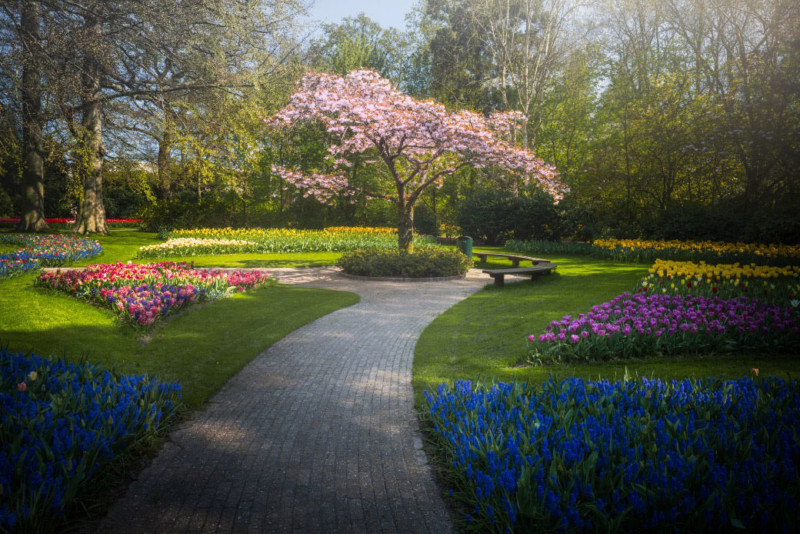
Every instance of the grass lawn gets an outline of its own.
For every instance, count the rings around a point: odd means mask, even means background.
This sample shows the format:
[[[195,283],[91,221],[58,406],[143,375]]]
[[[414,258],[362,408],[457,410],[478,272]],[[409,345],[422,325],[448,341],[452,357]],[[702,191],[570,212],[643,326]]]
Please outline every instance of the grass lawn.
[[[358,296],[351,293],[273,285],[191,308],[179,315],[171,318],[144,338],[130,326],[122,324],[110,310],[100,309],[61,292],[33,287],[35,272],[0,281],[0,344],[18,352],[33,352],[41,356],[57,355],[76,360],[84,359],[125,373],[146,373],[167,381],[177,380],[183,388],[184,403],[190,408],[197,408],[249,361],[272,344],[293,330],[324,315],[358,301]],[[198,266],[257,267],[326,265],[334,263],[339,254],[261,254],[173,258],[177,260],[194,260]],[[98,239],[104,247],[103,255],[83,261],[79,264],[124,262],[131,259],[140,246],[159,242],[155,234],[120,229]]]
[[[414,384],[417,402],[425,389],[435,389],[442,381],[460,379],[508,381],[515,380],[538,383],[554,377],[580,376],[588,379],[607,378],[623,378],[627,368],[628,374],[666,379],[689,377],[751,375],[751,368],[759,368],[761,375],[800,376],[800,360],[797,356],[756,354],[694,356],[683,358],[660,358],[537,367],[522,365],[527,355],[527,335],[542,333],[549,322],[565,315],[582,313],[622,292],[632,290],[637,280],[647,272],[648,266],[574,256],[547,258],[559,265],[555,273],[532,282],[509,283],[503,288],[489,286],[451,308],[426,328],[416,346],[414,364]],[[511,267],[510,261],[496,259],[489,262],[489,267]],[[483,247],[479,250],[497,250]]]

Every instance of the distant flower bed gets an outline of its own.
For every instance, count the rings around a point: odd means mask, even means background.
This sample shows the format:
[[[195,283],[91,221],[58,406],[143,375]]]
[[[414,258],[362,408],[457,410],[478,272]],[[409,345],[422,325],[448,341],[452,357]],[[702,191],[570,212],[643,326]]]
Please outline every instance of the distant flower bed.
[[[771,266],[728,264],[713,264],[657,260],[648,273],[650,274],[641,281],[640,291],[679,294],[690,294],[731,298],[745,295],[762,300],[786,305],[793,301],[800,299],[800,266]]]
[[[111,218],[106,220],[107,224],[116,225],[134,225],[143,223],[142,219]],[[75,218],[46,218],[45,221],[51,225],[70,225],[75,223]],[[0,219],[0,225],[16,225],[20,220],[19,218],[6,218],[4,219]]]
[[[356,234],[366,234],[389,235],[397,236],[397,228],[379,227],[357,227],[337,226],[335,227],[326,227],[324,231],[333,233]]]
[[[153,264],[105,264],[91,265],[82,270],[71,270],[42,273],[36,281],[40,287],[53,288],[113,310],[121,319],[134,325],[149,326],[165,316],[191,304],[226,296],[262,285],[269,280],[267,273],[259,270],[227,272],[219,270],[199,270],[186,263],[164,262]]]
[[[444,455],[451,496],[464,505],[463,526],[479,532],[674,532],[745,531],[756,532],[779,532],[793,529],[800,519],[797,504],[800,493],[800,448],[796,445],[800,427],[800,382],[774,378],[725,381],[714,379],[665,382],[644,379],[618,382],[585,382],[576,378],[545,383],[540,390],[520,384],[499,384],[489,387],[461,381],[452,386],[443,384],[436,393],[425,392],[422,417],[431,424],[437,446]]]
[[[171,256],[189,256],[215,254],[230,254],[258,252],[258,244],[251,241],[221,238],[217,239],[199,238],[171,238],[163,243],[141,247],[136,254],[136,258],[161,258]]]
[[[779,306],[743,297],[731,299],[693,295],[647,294],[641,293],[633,294],[623,293],[610,301],[593,307],[590,312],[573,317],[568,315],[550,324],[543,334],[528,336],[534,344],[532,359],[537,362],[604,359],[750,349],[773,350],[792,350],[800,346],[800,314],[796,308]]]
[[[7,277],[44,267],[60,266],[75,261],[96,256],[102,252],[102,247],[97,241],[59,234],[0,234],[0,242],[24,247],[13,253],[0,255],[0,278]]]
[[[350,227],[333,227],[322,230],[266,229],[255,228],[249,229],[215,228],[184,230],[175,230],[169,233],[169,238],[225,239],[230,240],[238,240],[256,243],[258,252],[265,253],[339,252],[361,249],[380,250],[397,248],[397,238],[395,229]]]
[[[762,264],[766,260],[775,260],[784,259],[796,261],[800,258],[800,245],[789,246],[785,245],[750,243],[739,243],[700,241],[684,241],[672,240],[668,241],[648,240],[600,239],[594,241],[593,246],[612,252],[620,257],[619,259],[640,258],[652,263],[655,259],[690,260],[699,260],[708,259],[714,261],[724,261],[730,258],[742,260],[752,258]]]
[[[523,241],[511,240],[504,246],[509,250],[539,254],[551,254],[556,253],[588,255],[627,262],[652,263],[658,259],[677,261],[704,261],[710,263],[750,263],[776,265],[800,265],[800,245],[789,245],[692,241],[625,240],[619,239],[597,239],[592,244],[576,243],[558,243],[542,241]]]
[[[79,365],[59,360],[50,360],[31,355],[15,354],[0,348],[0,531],[37,532],[51,530],[54,523],[90,483],[93,475],[128,446],[151,435],[171,417],[180,398],[180,387],[176,384],[165,384],[144,376],[121,376],[100,369],[90,364]]]

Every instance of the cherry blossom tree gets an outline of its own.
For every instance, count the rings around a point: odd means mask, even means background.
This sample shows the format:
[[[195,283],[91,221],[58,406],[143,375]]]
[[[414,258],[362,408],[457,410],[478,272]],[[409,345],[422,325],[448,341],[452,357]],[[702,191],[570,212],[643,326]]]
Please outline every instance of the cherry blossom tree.
[[[345,170],[353,163],[347,158],[363,154],[382,167],[382,174],[395,191],[389,196],[396,204],[399,249],[410,250],[412,242],[414,205],[425,189],[433,185],[441,186],[444,180],[463,167],[498,168],[521,176],[525,183],[533,180],[558,201],[567,189],[560,181],[556,170],[536,157],[532,151],[515,146],[509,139],[524,117],[519,112],[495,113],[489,119],[470,111],[448,112],[443,105],[431,100],[421,101],[404,94],[373,70],[356,70],[344,76],[308,72],[301,80],[288,105],[268,121],[271,125],[286,128],[305,121],[319,120],[334,141],[329,148],[329,163],[335,172],[307,174],[279,167],[273,168],[283,179],[322,201],[328,201],[336,194],[352,192]]]

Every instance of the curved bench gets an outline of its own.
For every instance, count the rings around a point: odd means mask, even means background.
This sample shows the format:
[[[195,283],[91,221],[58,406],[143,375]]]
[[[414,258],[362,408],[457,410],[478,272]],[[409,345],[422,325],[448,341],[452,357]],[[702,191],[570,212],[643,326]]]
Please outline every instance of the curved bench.
[[[510,254],[487,252],[477,252],[473,251],[473,256],[477,256],[480,260],[479,263],[486,263],[488,257],[496,257],[508,259],[512,262],[512,267],[518,269],[520,262],[530,262],[534,266],[541,263],[549,263],[548,260],[515,254]]]
[[[543,275],[548,275],[558,266],[545,260],[539,260],[539,263],[531,267],[527,267],[506,269],[491,269],[483,270],[484,273],[488,274],[494,278],[495,286],[500,287],[504,287],[504,277],[507,275],[530,276],[532,280]]]

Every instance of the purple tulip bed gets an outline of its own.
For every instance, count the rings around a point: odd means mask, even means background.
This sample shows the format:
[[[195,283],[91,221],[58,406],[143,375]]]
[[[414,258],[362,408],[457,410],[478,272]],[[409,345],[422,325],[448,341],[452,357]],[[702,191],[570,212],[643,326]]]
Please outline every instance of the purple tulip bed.
[[[592,307],[589,312],[575,317],[568,315],[547,325],[543,334],[528,336],[533,346],[532,357],[536,363],[556,361],[605,360],[616,358],[695,353],[721,352],[750,349],[772,351],[796,350],[800,345],[800,313],[793,306],[780,306],[745,297],[726,299],[693,295],[624,293],[609,301]]]

